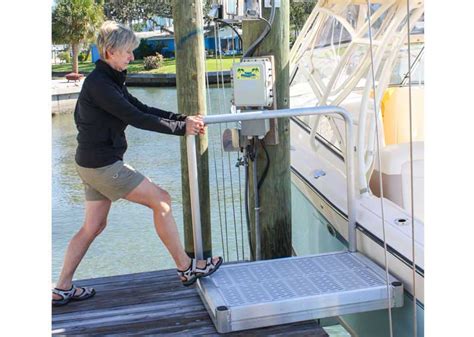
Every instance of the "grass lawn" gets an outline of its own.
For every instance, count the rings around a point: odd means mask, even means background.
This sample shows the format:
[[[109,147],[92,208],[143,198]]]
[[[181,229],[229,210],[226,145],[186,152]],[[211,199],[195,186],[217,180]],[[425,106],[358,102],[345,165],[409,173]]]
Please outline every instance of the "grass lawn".
[[[143,66],[143,60],[136,60],[130,63],[128,67],[128,73],[164,74],[176,73],[176,68],[175,59],[165,59],[161,67],[157,69],[146,71]],[[232,66],[233,60],[232,56],[223,56],[221,61],[214,58],[210,58],[206,59],[206,67],[207,71],[230,70]],[[63,64],[52,65],[52,72],[70,72],[72,68],[71,63]],[[79,72],[91,72],[95,68],[95,64],[91,62],[83,62],[79,64]],[[237,55],[234,60],[237,62],[241,59]]]

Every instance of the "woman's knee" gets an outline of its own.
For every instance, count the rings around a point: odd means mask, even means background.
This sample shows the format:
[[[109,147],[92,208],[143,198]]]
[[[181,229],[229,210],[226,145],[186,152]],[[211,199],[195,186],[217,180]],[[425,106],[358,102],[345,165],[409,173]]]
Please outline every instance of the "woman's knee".
[[[163,202],[171,207],[171,196],[166,190],[160,189],[160,198],[162,201]]]
[[[103,220],[105,221],[97,222],[85,222],[82,228],[82,229],[87,236],[92,239],[96,238],[97,236],[101,234],[104,229],[105,229],[107,224],[107,220]]]
[[[171,197],[169,193],[165,190],[155,185],[156,189],[156,193],[152,199],[152,208],[157,211],[159,211],[162,213],[169,213],[171,210]]]
[[[86,201],[86,208],[85,217],[82,229],[82,233],[88,237],[89,239],[93,239],[101,233],[105,228],[107,224],[107,219],[111,204],[111,200],[101,200],[97,201]]]

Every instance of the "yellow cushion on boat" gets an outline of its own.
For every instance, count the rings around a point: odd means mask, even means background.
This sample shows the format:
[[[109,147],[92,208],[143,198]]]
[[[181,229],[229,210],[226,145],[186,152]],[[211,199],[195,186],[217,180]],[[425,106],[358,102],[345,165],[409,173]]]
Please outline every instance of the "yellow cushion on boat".
[[[386,145],[406,143],[410,141],[409,106],[409,87],[393,87],[386,90],[382,99],[381,105],[381,109],[384,127],[385,141]],[[412,87],[412,113],[413,141],[424,141],[424,87]]]

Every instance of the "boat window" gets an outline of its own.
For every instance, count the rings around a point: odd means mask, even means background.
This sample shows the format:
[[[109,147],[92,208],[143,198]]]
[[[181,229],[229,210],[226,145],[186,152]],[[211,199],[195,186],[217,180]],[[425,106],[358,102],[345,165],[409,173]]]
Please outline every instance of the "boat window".
[[[307,49],[298,51],[293,75],[290,82],[291,107],[304,107],[328,105],[342,106],[351,113],[357,128],[363,97],[368,93],[364,89],[371,80],[370,66],[371,57],[368,31],[363,31],[358,38],[355,32],[357,26],[362,27],[367,18],[361,10],[365,11],[364,6],[350,5],[343,11],[333,8],[338,13],[338,17],[330,16],[322,12],[318,14],[317,22],[313,27],[313,32],[307,34],[307,41],[312,41],[301,45]],[[389,86],[407,86],[409,69],[408,64],[408,47],[405,43],[398,52],[387,47],[379,59],[379,66],[375,75],[377,89],[385,90]],[[411,32],[410,45],[411,85],[424,85],[424,16],[416,22]],[[343,154],[341,140],[344,134],[344,122],[336,117],[327,118],[323,117],[319,121],[316,137],[322,142]],[[391,28],[387,15],[394,15],[390,10],[374,16],[375,20],[372,24],[372,38],[380,40],[384,34],[391,34]],[[304,125],[308,132],[314,127],[317,117],[313,116],[297,117],[300,124]],[[371,9],[372,13],[385,8],[379,4],[373,4]],[[406,21],[400,23],[399,32],[406,26]],[[374,108],[369,104],[365,107],[370,112]],[[373,98],[373,89],[368,94]],[[377,51],[377,43],[373,49]]]
[[[410,44],[410,63],[412,64],[411,71],[411,81],[412,85],[424,85],[424,44],[422,43]],[[390,85],[395,86],[404,86],[408,85],[408,47],[404,46],[400,51],[396,60],[396,62],[392,72],[390,81]]]

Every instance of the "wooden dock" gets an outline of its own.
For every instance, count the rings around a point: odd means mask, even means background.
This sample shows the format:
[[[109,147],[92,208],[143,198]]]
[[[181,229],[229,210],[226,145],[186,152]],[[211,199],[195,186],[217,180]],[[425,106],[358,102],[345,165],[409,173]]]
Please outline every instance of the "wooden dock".
[[[194,286],[189,288],[182,286],[174,269],[82,280],[73,282],[79,286],[92,286],[98,291],[94,298],[80,302],[71,302],[67,305],[62,307],[53,307],[52,314],[52,333],[56,335],[130,335],[134,334],[188,336],[219,336]],[[231,333],[225,335],[252,336],[329,336],[315,321],[303,322]]]

